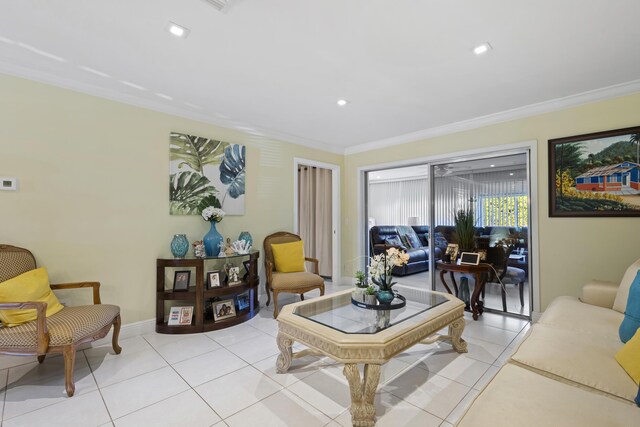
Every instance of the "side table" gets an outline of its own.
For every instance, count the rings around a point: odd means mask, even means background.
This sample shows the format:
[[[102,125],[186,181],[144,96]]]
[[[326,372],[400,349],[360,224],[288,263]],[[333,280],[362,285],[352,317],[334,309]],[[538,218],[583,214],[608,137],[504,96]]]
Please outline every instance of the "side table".
[[[454,277],[454,273],[464,273],[474,275],[475,279],[475,283],[474,290],[471,296],[470,303],[470,308],[473,315],[473,319],[477,320],[479,315],[483,314],[483,302],[478,299],[485,286],[491,265],[486,263],[481,263],[477,265],[471,265],[452,263],[445,263],[441,261],[436,261],[436,267],[440,272],[440,280],[448,292],[458,297],[459,295],[459,290]],[[445,279],[445,275],[448,271],[456,293],[452,292]]]

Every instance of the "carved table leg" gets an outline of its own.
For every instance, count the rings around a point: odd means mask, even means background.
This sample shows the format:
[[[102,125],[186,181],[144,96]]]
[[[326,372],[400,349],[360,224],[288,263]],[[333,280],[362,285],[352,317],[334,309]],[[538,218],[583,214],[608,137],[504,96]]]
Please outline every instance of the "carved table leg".
[[[364,377],[361,381],[357,364],[345,364],[343,372],[348,381],[350,387],[351,401],[350,412],[352,416],[352,425],[359,427],[370,427],[375,425],[375,412],[374,399],[380,376],[380,365],[370,364],[365,364],[364,369]]]
[[[293,340],[288,336],[282,333],[278,333],[277,340],[277,345],[281,352],[277,359],[276,366],[278,374],[286,373],[291,365],[292,361],[292,348]]]
[[[453,347],[459,353],[467,353],[467,344],[465,340],[461,336],[464,329],[465,323],[464,318],[460,318],[449,325],[449,333]]]
[[[444,277],[446,272],[445,270],[441,270],[440,273],[440,279],[442,283],[446,289],[449,294],[452,294],[451,290],[448,285]]]

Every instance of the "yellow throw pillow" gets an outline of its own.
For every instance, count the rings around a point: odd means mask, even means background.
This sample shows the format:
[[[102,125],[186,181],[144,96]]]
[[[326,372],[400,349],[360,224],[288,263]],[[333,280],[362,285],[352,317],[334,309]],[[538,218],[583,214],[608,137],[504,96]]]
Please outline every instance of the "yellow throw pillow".
[[[0,303],[21,302],[47,302],[46,316],[48,317],[58,312],[64,308],[50,288],[48,274],[46,268],[39,268],[27,272],[7,281],[0,283]],[[4,326],[15,326],[35,320],[37,317],[35,309],[26,309],[22,310],[0,310],[0,320]]]
[[[638,329],[634,335],[618,352],[615,357],[616,360],[638,385],[640,385],[640,329]]]
[[[304,261],[304,252],[303,241],[296,241],[296,242],[277,244],[271,244],[276,271],[284,273],[299,272],[305,271]]]

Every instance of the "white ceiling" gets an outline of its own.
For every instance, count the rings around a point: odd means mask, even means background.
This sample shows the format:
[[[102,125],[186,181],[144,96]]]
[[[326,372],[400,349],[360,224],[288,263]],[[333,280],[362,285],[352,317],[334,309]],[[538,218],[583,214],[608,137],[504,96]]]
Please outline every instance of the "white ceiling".
[[[21,76],[262,135],[339,152],[351,152],[443,132],[532,113],[640,90],[640,0],[449,0],[233,0],[223,13],[201,0],[0,0],[0,72]],[[188,28],[191,34],[182,41],[165,31],[169,20]],[[489,41],[494,49],[479,58],[472,53],[473,46]],[[351,102],[341,109],[335,103],[343,97]],[[96,75],[80,67],[96,70],[107,76]],[[131,82],[145,89],[130,87],[120,81]],[[172,100],[161,98],[157,93],[170,96]],[[560,101],[547,101],[584,94]]]

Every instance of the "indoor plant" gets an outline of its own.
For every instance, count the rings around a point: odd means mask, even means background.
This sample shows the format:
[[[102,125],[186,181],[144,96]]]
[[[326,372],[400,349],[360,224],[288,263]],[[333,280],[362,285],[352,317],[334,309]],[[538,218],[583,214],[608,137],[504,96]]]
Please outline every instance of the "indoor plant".
[[[460,249],[460,252],[467,252],[472,251],[475,247],[475,217],[473,207],[469,207],[464,209],[460,209],[454,213],[454,220],[456,239]]]
[[[409,259],[409,255],[404,252],[392,247],[387,249],[385,253],[376,255],[370,259],[369,274],[372,282],[378,287],[377,296],[378,301],[382,304],[390,304],[394,297],[391,287],[397,282],[392,282],[392,271],[394,266],[401,266],[407,263]]]

